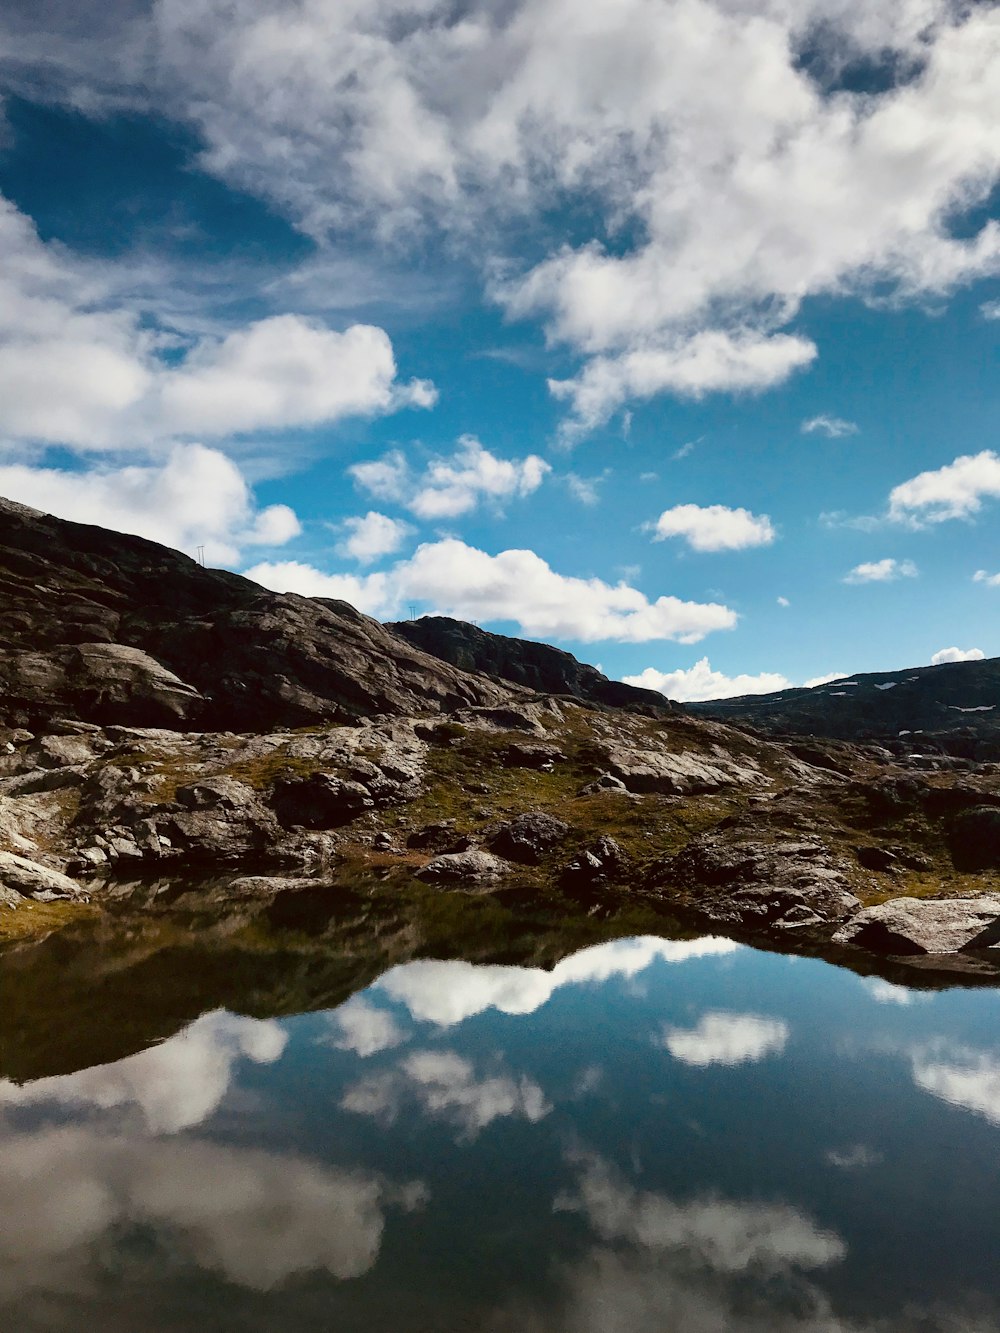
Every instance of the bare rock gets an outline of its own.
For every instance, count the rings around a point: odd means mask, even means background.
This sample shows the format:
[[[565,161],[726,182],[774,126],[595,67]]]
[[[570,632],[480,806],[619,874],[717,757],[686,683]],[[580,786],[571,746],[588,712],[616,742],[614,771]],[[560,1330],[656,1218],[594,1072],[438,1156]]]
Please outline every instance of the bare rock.
[[[327,773],[317,772],[304,777],[289,777],[276,780],[272,793],[272,803],[280,821],[284,827],[300,826],[311,829],[329,829],[343,826],[374,807],[375,803],[367,786],[355,781],[342,779]]]
[[[679,795],[706,793],[732,787],[757,787],[765,785],[767,780],[757,766],[750,761],[719,755],[709,759],[700,753],[636,747],[625,744],[613,744],[606,749],[605,758],[611,774],[619,779],[630,792],[642,794],[654,793]]]
[[[605,834],[590,844],[568,863],[562,874],[562,882],[566,888],[588,887],[623,880],[630,866],[630,858],[618,842]]]
[[[953,863],[957,869],[964,871],[980,871],[1000,868],[1000,808],[980,805],[959,813],[953,820],[950,832],[949,843]]]
[[[52,901],[58,899],[76,900],[85,897],[84,891],[76,881],[61,873],[32,860],[7,852],[0,852],[0,888],[40,901]]]
[[[624,794],[629,790],[621,779],[610,773],[602,773],[595,779],[580,788],[578,795],[583,796],[606,794]]]
[[[565,761],[566,756],[556,747],[548,745],[520,743],[516,742],[506,747],[502,755],[504,765],[509,768],[550,769],[556,764]]]
[[[534,811],[522,814],[502,825],[491,841],[490,846],[494,851],[511,860],[526,864],[537,864],[543,856],[564,841],[571,828],[565,821],[540,811]]]
[[[1000,895],[984,895],[976,898],[934,899],[899,898],[859,911],[832,937],[836,943],[853,945],[876,953],[892,955],[947,954],[992,947],[1000,943]]]
[[[480,850],[470,850],[462,852],[445,854],[435,858],[417,872],[417,877],[427,882],[452,884],[496,882],[511,872],[511,866],[501,858],[489,852]]]

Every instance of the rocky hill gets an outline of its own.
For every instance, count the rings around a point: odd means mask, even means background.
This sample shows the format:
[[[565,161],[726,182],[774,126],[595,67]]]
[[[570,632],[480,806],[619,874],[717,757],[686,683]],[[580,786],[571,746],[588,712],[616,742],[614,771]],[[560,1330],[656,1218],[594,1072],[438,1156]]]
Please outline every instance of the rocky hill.
[[[419,650],[344,602],[272,593],[234,573],[205,569],[181,553],[140,538],[60,520],[0,499],[0,725],[40,728],[56,717],[103,724],[267,731],[271,728],[386,714],[446,711],[462,706],[502,704],[517,691],[452,667]]]
[[[680,710],[660,693],[610,680],[594,667],[580,662],[572,654],[541,642],[519,639],[489,632],[469,623],[442,616],[426,616],[414,621],[392,623],[387,627],[421,650],[463,670],[481,673],[542,693],[568,696],[608,707],[658,714]]]
[[[688,705],[689,711],[700,716],[751,725],[763,733],[777,736],[802,735],[850,740],[878,740],[897,753],[925,750],[981,759],[1000,759],[1000,657],[889,672],[857,674],[818,686]]]

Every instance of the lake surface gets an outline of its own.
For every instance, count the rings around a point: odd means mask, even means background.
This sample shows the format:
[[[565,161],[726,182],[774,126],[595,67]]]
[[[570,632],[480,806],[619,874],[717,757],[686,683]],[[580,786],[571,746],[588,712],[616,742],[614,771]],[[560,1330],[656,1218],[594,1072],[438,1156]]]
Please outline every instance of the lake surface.
[[[0,1328],[7,1330],[335,1330],[518,1333],[705,1333],[732,1329],[786,1333],[986,1333],[1000,1327],[1000,993],[989,989],[916,992],[814,961],[768,954],[715,939],[674,941],[645,937],[602,944],[569,956],[550,970],[427,960],[395,967],[338,1008],[275,1020],[209,1011],[157,1045],[118,1061],[22,1083],[0,1080]]]

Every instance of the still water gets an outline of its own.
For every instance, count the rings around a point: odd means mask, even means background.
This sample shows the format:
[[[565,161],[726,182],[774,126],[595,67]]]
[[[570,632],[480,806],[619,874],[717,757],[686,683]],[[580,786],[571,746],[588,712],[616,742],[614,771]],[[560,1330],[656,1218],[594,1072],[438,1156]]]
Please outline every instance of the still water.
[[[7,1330],[247,1330],[535,1333],[707,1333],[731,1329],[785,1333],[986,1333],[1000,1328],[1000,993],[992,990],[913,991],[816,962],[762,953],[721,940],[633,938],[586,948],[548,970],[427,960],[395,967],[338,1008],[276,1020],[209,1011],[159,1044],[118,1061],[20,1083],[0,1080],[0,1328]]]

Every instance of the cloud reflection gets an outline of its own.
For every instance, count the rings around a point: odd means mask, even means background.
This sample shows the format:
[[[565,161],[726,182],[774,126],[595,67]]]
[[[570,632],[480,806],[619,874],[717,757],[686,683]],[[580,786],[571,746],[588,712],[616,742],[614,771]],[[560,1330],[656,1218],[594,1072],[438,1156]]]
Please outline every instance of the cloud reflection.
[[[0,1295],[15,1296],[34,1287],[74,1287],[98,1278],[104,1246],[97,1246],[114,1229],[121,1237],[129,1227],[149,1228],[191,1263],[244,1287],[267,1291],[295,1274],[322,1269],[340,1280],[356,1277],[370,1270],[379,1253],[386,1207],[414,1208],[422,1203],[427,1193],[419,1183],[397,1188],[371,1175],[328,1168],[300,1158],[183,1139],[131,1140],[82,1128],[65,1128],[24,1135],[10,1141],[0,1161],[0,1217],[18,1221],[0,1228]]]
[[[526,1076],[516,1077],[502,1073],[478,1077],[472,1063],[452,1051],[416,1051],[401,1062],[398,1068],[363,1079],[347,1090],[340,1104],[342,1109],[374,1117],[387,1123],[395,1121],[407,1103],[416,1103],[427,1115],[440,1118],[458,1127],[464,1137],[473,1138],[496,1119],[509,1117],[522,1118],[534,1124],[548,1114],[551,1108],[538,1085]]]
[[[373,988],[404,1004],[414,1019],[448,1027],[492,1008],[511,1015],[527,1015],[540,1009],[561,986],[601,983],[615,977],[632,978],[658,960],[673,963],[736,952],[740,946],[729,940],[712,937],[690,940],[667,940],[654,937],[639,937],[602,944],[582,951],[560,961],[549,971],[532,968],[476,964],[460,961],[418,960],[390,970]]]
[[[926,1051],[914,1054],[912,1066],[913,1077],[917,1086],[954,1106],[961,1107],[981,1116],[994,1125],[1000,1125],[1000,1062],[995,1055],[968,1049],[951,1049],[945,1058],[940,1058],[936,1053]]]
[[[61,1105],[109,1110],[134,1106],[140,1109],[148,1128],[155,1133],[174,1133],[201,1123],[218,1108],[228,1090],[236,1063],[242,1056],[260,1064],[272,1064],[282,1055],[288,1036],[277,1021],[244,1017],[221,1011],[206,1014],[163,1043],[112,1064],[97,1066],[74,1073],[40,1079],[22,1086],[0,1079],[0,1106],[22,1106],[50,1102]]]
[[[770,1019],[751,1014],[712,1012],[704,1015],[693,1029],[664,1028],[662,1043],[674,1058],[686,1064],[701,1067],[718,1064],[730,1066],[757,1061],[783,1051],[789,1036],[789,1026],[782,1020]]]

